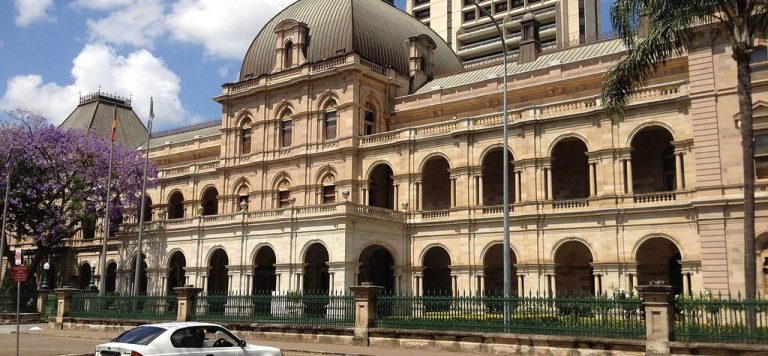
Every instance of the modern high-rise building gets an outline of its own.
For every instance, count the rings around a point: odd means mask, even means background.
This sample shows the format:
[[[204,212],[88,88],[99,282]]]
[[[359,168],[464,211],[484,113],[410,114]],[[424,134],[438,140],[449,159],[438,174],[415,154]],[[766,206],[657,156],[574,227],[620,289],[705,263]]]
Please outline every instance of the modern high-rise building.
[[[503,24],[508,47],[513,54],[517,52],[522,36],[521,21],[524,15],[530,12],[538,24],[538,32],[542,49],[546,50],[551,48],[583,43],[597,38],[600,33],[600,0],[478,0],[479,5],[483,7]],[[407,0],[406,11],[429,26],[441,36],[457,54],[462,61],[468,62],[501,56],[502,51],[501,40],[493,23],[474,4],[474,0]]]

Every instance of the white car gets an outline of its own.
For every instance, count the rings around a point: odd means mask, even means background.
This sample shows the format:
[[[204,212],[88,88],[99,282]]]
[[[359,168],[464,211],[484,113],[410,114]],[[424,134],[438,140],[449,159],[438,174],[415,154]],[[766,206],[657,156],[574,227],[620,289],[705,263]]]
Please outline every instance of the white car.
[[[176,322],[172,323],[148,324],[127,331],[108,343],[96,346],[96,356],[256,356],[282,356],[281,350],[276,348],[248,344],[220,325],[195,322]]]

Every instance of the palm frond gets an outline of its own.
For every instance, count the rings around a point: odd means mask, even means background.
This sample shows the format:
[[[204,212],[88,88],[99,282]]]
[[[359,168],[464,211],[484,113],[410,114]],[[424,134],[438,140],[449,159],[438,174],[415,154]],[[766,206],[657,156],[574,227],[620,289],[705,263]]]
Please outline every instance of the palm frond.
[[[628,47],[627,55],[605,74],[602,94],[604,107],[610,115],[622,115],[630,95],[672,57],[683,54],[690,41],[692,33],[691,29],[703,20],[709,19],[715,11],[714,0],[617,0],[612,7],[612,17],[615,13],[618,17],[612,18],[614,28]],[[639,25],[641,15],[647,17],[648,25],[648,32],[645,38],[638,39],[635,32]]]

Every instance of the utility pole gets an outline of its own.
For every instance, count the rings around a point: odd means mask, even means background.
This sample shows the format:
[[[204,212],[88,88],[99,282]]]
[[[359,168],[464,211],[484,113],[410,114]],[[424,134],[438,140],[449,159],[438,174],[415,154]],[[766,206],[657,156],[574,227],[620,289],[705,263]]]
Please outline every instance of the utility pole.
[[[107,243],[109,237],[110,219],[110,207],[112,172],[113,160],[117,126],[117,106],[115,103],[111,141],[108,170],[108,177],[106,191],[106,204],[104,221],[102,249],[100,258],[101,268],[101,277],[99,281],[99,295],[104,295],[106,287],[106,265]]]
[[[2,229],[0,232],[0,284],[2,283],[4,276],[5,266],[3,263],[5,245],[6,235],[7,221],[7,217],[9,202],[10,191],[11,169],[11,159],[12,155],[13,147],[11,146],[8,153],[5,166],[6,170],[6,185],[5,189],[3,210],[2,219]]]
[[[146,143],[144,148],[145,150],[145,157],[143,179],[139,218],[139,226],[136,257],[133,294],[134,296],[139,295],[140,283],[140,274],[142,250],[142,243],[145,220],[144,214],[146,202],[146,190],[149,155],[149,147],[152,129],[152,125],[154,117],[153,102],[153,98],[151,98],[150,105],[150,110],[148,122],[148,130]]]

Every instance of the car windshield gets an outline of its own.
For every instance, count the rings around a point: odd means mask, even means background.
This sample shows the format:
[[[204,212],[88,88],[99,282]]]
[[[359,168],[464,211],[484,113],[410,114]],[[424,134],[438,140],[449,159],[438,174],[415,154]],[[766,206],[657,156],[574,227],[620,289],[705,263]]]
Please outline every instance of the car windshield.
[[[164,332],[167,330],[157,327],[146,326],[142,327],[139,327],[125,332],[116,338],[111,341],[116,342],[123,343],[141,345],[147,345]]]

